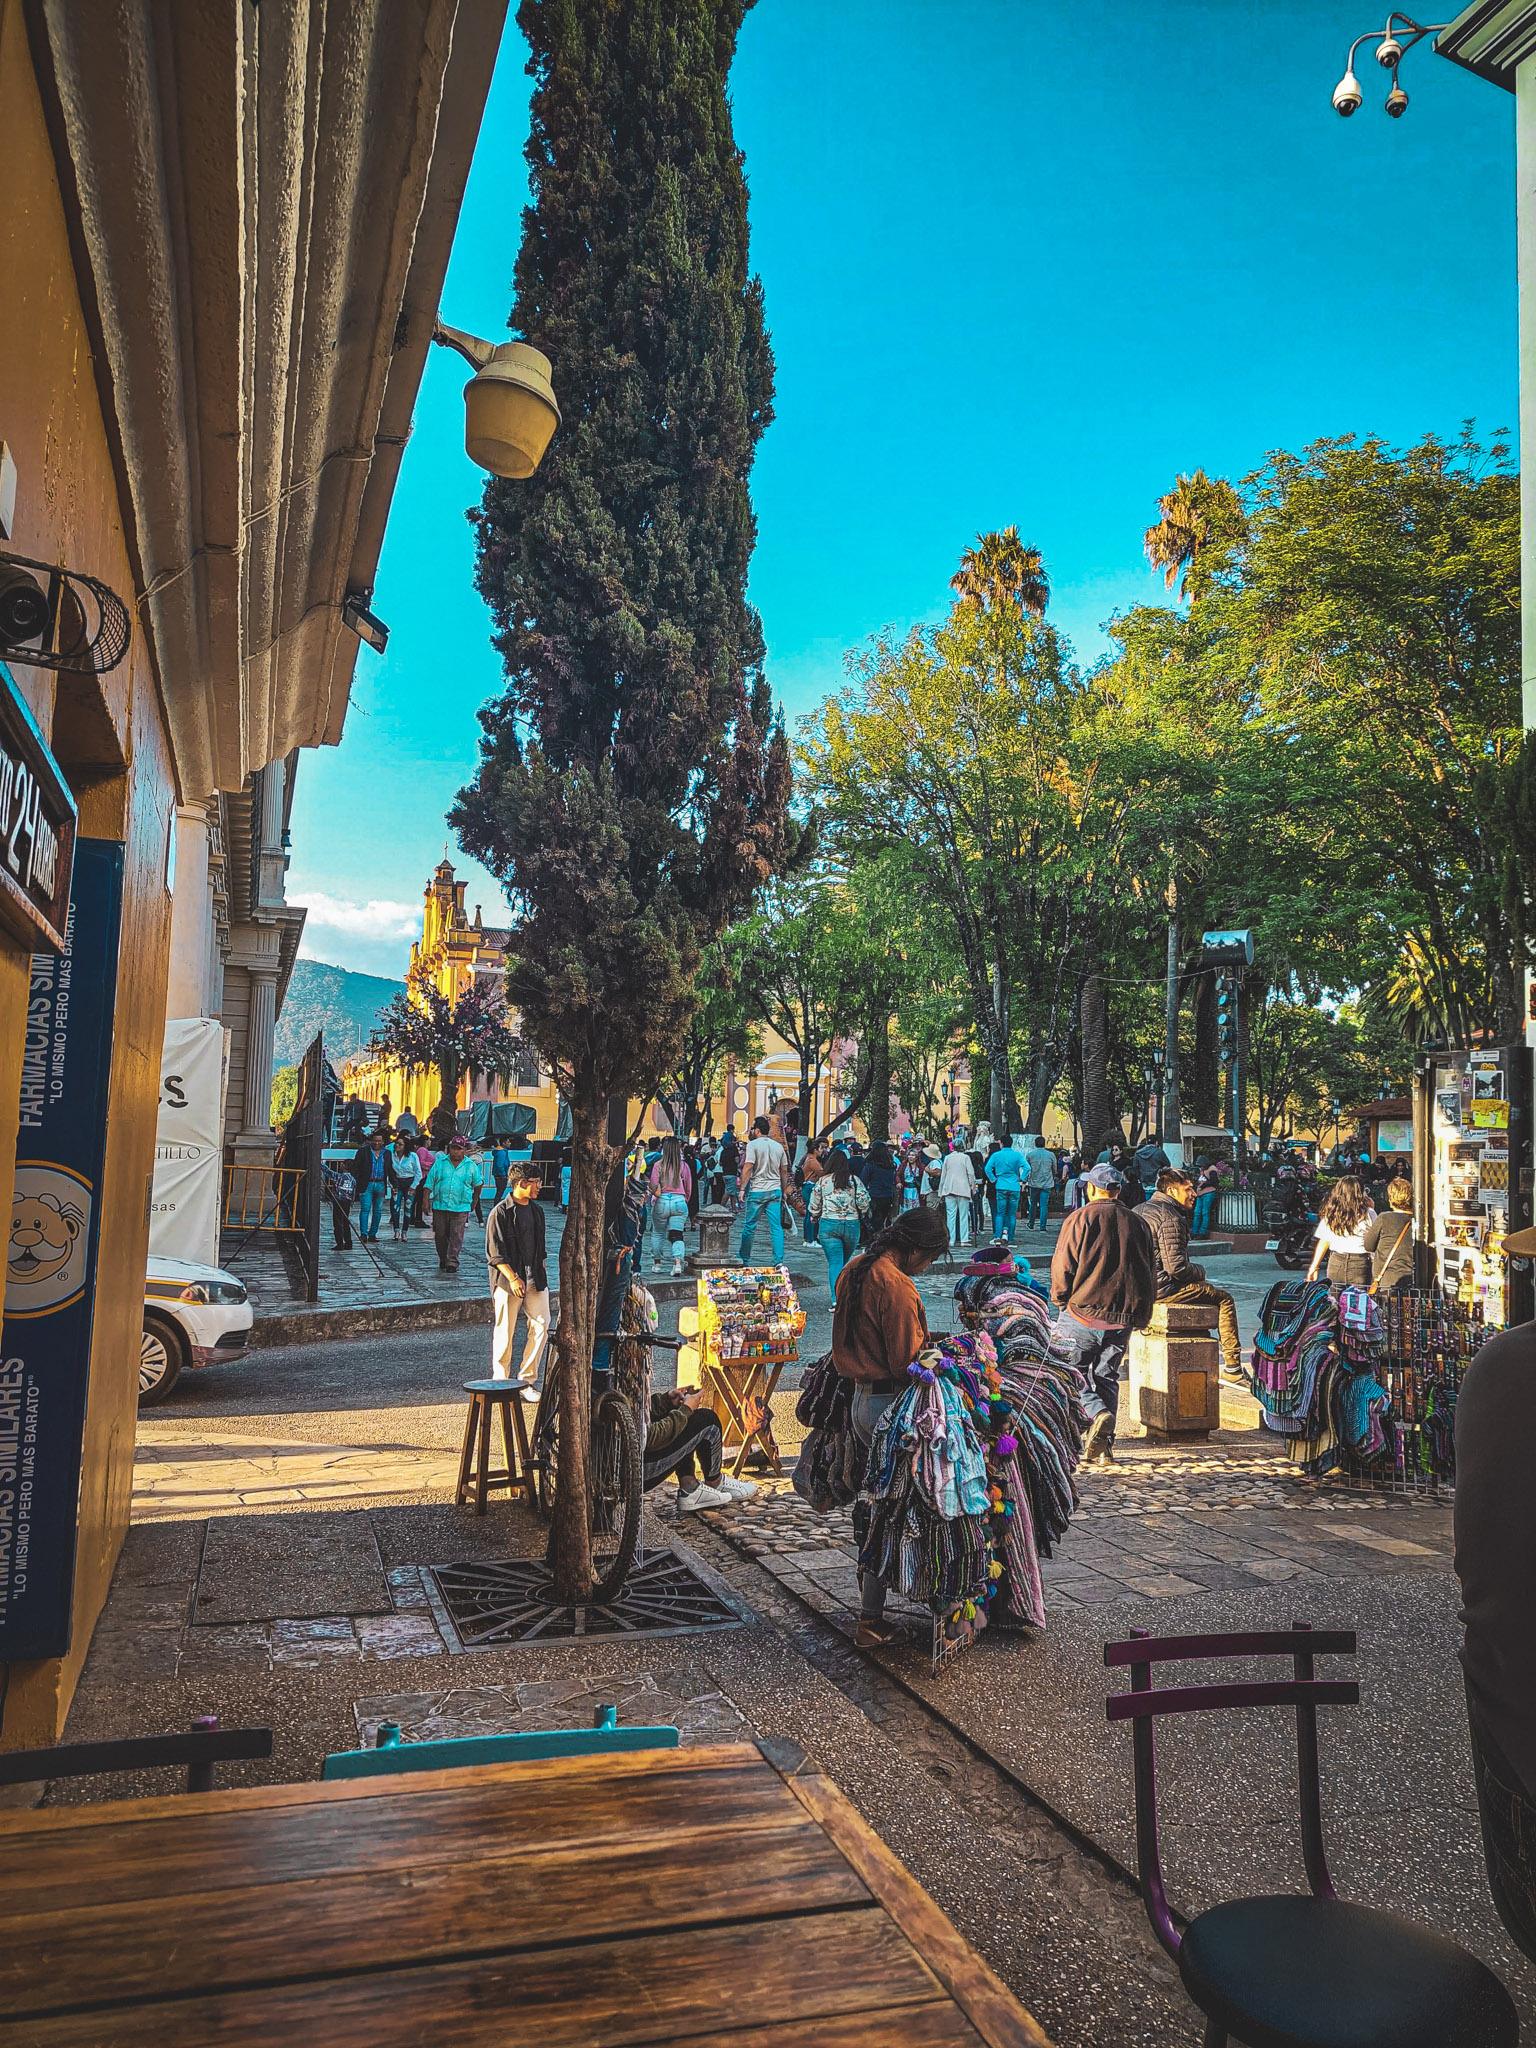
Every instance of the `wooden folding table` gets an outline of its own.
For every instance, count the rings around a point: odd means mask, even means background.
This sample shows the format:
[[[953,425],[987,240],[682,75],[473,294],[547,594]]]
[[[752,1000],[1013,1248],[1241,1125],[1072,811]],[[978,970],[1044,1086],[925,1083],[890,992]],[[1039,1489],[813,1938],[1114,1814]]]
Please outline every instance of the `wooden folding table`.
[[[1043,2033],[832,1785],[791,1748],[742,1744],[0,1813],[0,2045],[13,2048],[266,2048],[285,2040],[323,2040],[329,2048],[602,2048],[730,2038],[734,2048],[978,2048],[1050,2048]]]

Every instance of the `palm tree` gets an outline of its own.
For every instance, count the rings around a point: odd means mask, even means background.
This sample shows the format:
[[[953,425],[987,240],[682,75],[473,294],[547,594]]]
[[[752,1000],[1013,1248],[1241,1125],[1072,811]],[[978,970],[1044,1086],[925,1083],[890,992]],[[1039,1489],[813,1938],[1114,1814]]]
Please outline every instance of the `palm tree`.
[[[986,612],[1012,603],[1034,618],[1043,618],[1050,596],[1048,577],[1040,551],[1021,542],[1016,525],[981,535],[976,544],[965,551],[951,585],[960,603]]]
[[[1149,562],[1164,573],[1166,587],[1171,590],[1177,582],[1184,597],[1199,591],[1213,566],[1207,551],[1214,547],[1221,555],[1229,552],[1242,536],[1245,524],[1241,504],[1234,487],[1224,479],[1212,479],[1201,469],[1192,474],[1177,476],[1174,488],[1159,499],[1159,520],[1145,531],[1144,544]]]

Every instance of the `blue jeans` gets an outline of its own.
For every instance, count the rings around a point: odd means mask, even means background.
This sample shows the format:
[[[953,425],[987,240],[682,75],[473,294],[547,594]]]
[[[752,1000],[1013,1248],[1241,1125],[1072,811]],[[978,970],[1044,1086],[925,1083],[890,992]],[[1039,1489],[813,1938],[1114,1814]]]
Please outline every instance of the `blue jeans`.
[[[1048,1227],[1048,1221],[1051,1190],[1050,1186],[1039,1186],[1031,1185],[1029,1189],[1029,1211],[1036,1229],[1043,1231]]]
[[[359,1213],[360,1236],[365,1242],[377,1238],[382,1216],[386,1185],[383,1181],[370,1181],[363,1186],[360,1194]]]
[[[995,1212],[995,1233],[997,1238],[1013,1242],[1019,1207],[1020,1190],[1017,1185],[1010,1186],[996,1185],[994,1198]]]
[[[675,1259],[681,1258],[683,1241],[682,1233],[686,1227],[688,1216],[688,1198],[679,1191],[662,1192],[653,1199],[650,1212],[650,1255],[657,1264],[669,1253]],[[678,1233],[674,1244],[672,1235],[674,1230]]]
[[[770,1190],[748,1190],[742,1209],[738,1256],[743,1264],[750,1264],[758,1219],[766,1212],[770,1233],[773,1264],[782,1264],[784,1257],[784,1236],[782,1220],[782,1192],[777,1186]]]
[[[1084,1406],[1090,1421],[1103,1412],[1110,1416],[1110,1428],[1104,1444],[1113,1444],[1119,1397],[1119,1368],[1129,1345],[1129,1328],[1101,1329],[1082,1323],[1065,1309],[1057,1318],[1051,1340],[1051,1353],[1076,1367],[1084,1379]]]
[[[405,1234],[411,1222],[414,1190],[391,1187],[389,1193],[389,1203],[392,1231],[397,1237]]]
[[[1197,1193],[1193,1207],[1191,1230],[1191,1236],[1201,1238],[1209,1235],[1212,1217],[1217,1197],[1215,1189]]]
[[[856,1218],[820,1218],[819,1240],[826,1258],[830,1288],[834,1295],[841,1270],[847,1261],[858,1249],[860,1237],[860,1225]]]

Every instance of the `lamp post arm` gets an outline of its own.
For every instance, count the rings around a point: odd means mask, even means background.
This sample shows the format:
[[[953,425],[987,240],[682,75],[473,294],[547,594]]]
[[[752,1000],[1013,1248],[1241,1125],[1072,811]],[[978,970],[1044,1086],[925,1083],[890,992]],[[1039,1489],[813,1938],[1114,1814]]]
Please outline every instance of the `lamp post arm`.
[[[433,342],[452,349],[458,353],[477,370],[483,369],[492,359],[495,353],[495,345],[471,334],[448,326],[440,322],[435,324],[431,337]]]

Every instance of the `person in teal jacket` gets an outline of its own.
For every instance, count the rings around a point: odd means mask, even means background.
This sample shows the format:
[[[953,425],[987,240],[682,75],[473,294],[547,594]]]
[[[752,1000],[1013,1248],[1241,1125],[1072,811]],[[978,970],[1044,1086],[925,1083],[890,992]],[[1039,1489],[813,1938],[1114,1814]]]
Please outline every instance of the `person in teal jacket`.
[[[996,1238],[1013,1244],[1022,1184],[1026,1168],[1023,1154],[1010,1143],[995,1150],[985,1162],[985,1174],[994,1191],[994,1217]]]

